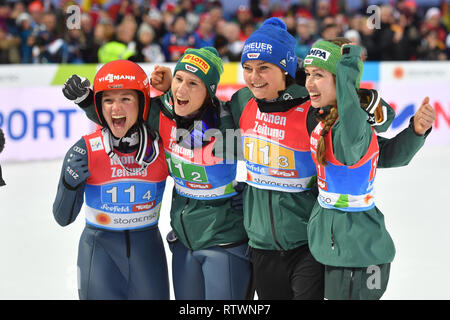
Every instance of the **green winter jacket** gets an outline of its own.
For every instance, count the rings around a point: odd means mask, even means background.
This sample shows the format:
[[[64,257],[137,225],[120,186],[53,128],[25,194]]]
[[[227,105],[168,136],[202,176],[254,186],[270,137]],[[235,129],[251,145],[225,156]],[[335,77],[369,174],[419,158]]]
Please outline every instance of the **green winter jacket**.
[[[249,246],[259,249],[284,251],[296,248],[307,243],[307,225],[311,211],[315,203],[316,195],[311,191],[293,193],[261,189],[248,185],[244,193],[244,224],[249,240]],[[239,128],[239,123],[242,112],[249,101],[253,96],[250,90],[245,87],[236,92],[227,104],[228,109],[231,111],[233,121],[236,128]],[[280,97],[277,102],[282,105],[286,102],[283,97],[299,98],[308,95],[305,88],[294,84],[289,87]]]
[[[292,193],[260,189],[249,185],[244,192],[244,224],[249,240],[249,245],[254,248],[269,250],[277,250],[281,251],[290,250],[306,244],[311,240],[329,243],[329,232],[324,239],[324,234],[316,234],[308,237],[307,225],[317,197],[317,185],[311,191]],[[417,151],[423,144],[425,138],[416,136],[411,126],[397,135],[394,139],[387,139],[378,136],[377,139],[380,146],[380,158],[377,166],[381,168],[407,165]],[[232,116],[227,122],[232,122],[236,128],[239,128],[240,118],[245,107],[253,96],[250,90],[246,87],[236,92],[226,106]],[[294,99],[308,95],[305,88],[296,84],[292,84],[283,92],[279,92],[279,97],[275,103],[282,107],[290,101],[285,99]],[[394,119],[396,112],[382,99],[383,105],[387,107],[387,121],[381,126],[377,127],[377,131],[381,132],[386,131]],[[311,107],[308,112],[307,127],[309,135],[317,124],[315,110]],[[343,148],[335,150],[338,160],[347,156],[348,150]],[[367,114],[358,106],[363,123],[367,123]],[[361,143],[365,145],[369,141]]]
[[[309,247],[316,260],[326,265],[348,267],[366,267],[372,265],[377,265],[391,262],[395,254],[394,244],[385,226],[384,217],[380,210],[376,207],[366,211],[354,212],[322,208],[317,201],[312,212],[308,227]],[[372,129],[366,121],[367,115],[360,107],[359,100],[355,90],[355,82],[358,76],[358,63],[360,55],[360,48],[351,46],[351,50],[339,60],[337,67],[336,85],[338,110],[339,116],[331,131],[335,158],[343,164],[350,166],[358,162],[367,151],[372,135]],[[389,139],[378,137],[379,153],[378,168],[384,168],[402,166],[407,164],[424,143],[426,135],[420,137],[414,133],[411,119],[410,126],[398,134],[395,138]]]
[[[231,198],[218,199],[214,200],[199,200],[182,196],[176,192],[174,187],[172,194],[172,200],[170,213],[171,221],[171,225],[179,240],[188,248],[192,250],[198,250],[217,245],[228,245],[244,243],[248,240],[243,225],[243,215],[242,210],[237,210],[231,207]],[[159,132],[159,121],[161,112],[172,120],[175,116],[170,102],[171,93],[170,91],[164,95],[157,97],[151,99],[151,105],[146,125]],[[92,98],[88,98],[79,105],[86,113],[88,118],[98,123],[98,120]]]

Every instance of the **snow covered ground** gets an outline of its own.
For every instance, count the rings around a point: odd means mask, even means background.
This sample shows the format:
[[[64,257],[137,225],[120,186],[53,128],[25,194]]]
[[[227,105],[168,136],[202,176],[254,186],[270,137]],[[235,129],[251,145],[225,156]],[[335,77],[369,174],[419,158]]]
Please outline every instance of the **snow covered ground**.
[[[84,225],[84,219],[82,212],[74,224],[63,228],[53,220],[52,205],[56,192],[62,159],[57,160],[21,163],[2,163],[3,175],[8,186],[0,188],[0,219],[2,227],[0,234],[0,299],[77,299],[76,263],[78,240]],[[391,268],[391,274],[388,288],[383,299],[450,299],[450,278],[446,275],[450,267],[450,251],[447,247],[450,243],[450,211],[447,201],[450,196],[450,147],[439,147],[425,146],[408,167],[378,170],[376,185],[376,202],[381,211],[385,214],[386,224],[396,244],[397,254]],[[169,213],[171,190],[173,183],[169,177],[160,220],[160,229],[164,238],[169,230]],[[171,255],[166,246],[169,266],[171,262]]]

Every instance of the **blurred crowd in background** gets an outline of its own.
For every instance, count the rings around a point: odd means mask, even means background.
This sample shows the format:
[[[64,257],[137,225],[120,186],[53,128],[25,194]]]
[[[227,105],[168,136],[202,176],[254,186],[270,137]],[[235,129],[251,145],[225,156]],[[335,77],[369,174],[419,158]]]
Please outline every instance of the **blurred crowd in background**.
[[[351,6],[345,0],[302,0],[292,1],[248,0],[244,1],[222,0],[143,0],[137,1],[117,0],[111,1],[93,0],[66,1],[62,0],[0,0],[0,64],[23,63],[103,63],[118,59],[127,59],[137,62],[148,62],[157,63],[177,61],[187,47],[215,46],[225,62],[240,61],[241,50],[246,39],[266,18],[275,16],[284,20],[290,33],[297,39],[296,54],[301,58],[305,57],[313,42],[321,38],[328,39],[344,35],[364,48],[364,59],[370,61],[407,60],[447,60],[450,56],[450,4],[444,0],[430,7],[429,2],[416,0],[380,1],[375,9],[367,10],[374,1],[359,1]],[[230,11],[230,2],[234,5]]]

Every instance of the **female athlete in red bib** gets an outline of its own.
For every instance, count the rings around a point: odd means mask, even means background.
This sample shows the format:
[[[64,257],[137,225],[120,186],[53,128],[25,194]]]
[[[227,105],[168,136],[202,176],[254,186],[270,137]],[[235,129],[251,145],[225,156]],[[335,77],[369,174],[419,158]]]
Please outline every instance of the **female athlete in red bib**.
[[[95,75],[93,94],[95,105],[95,114],[102,128],[80,139],[67,153],[64,161],[57,193],[53,206],[53,213],[56,220],[62,226],[68,225],[76,219],[84,200],[86,211],[86,226],[80,238],[78,257],[79,295],[80,299],[169,299],[169,286],[167,265],[164,247],[158,227],[158,221],[167,174],[167,165],[162,151],[163,146],[156,132],[147,129],[143,122],[147,120],[150,94],[148,78],[143,70],[135,63],[128,61],[114,61],[104,65]]]

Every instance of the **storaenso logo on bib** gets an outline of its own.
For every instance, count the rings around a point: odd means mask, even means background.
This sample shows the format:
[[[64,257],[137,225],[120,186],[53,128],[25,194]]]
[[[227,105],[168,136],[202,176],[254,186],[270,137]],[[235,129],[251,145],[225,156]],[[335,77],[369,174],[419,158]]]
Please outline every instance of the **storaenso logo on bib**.
[[[327,61],[330,55],[330,52],[326,51],[326,50],[314,48],[315,49],[311,49],[308,55],[308,56],[312,56],[318,58],[322,60]]]

